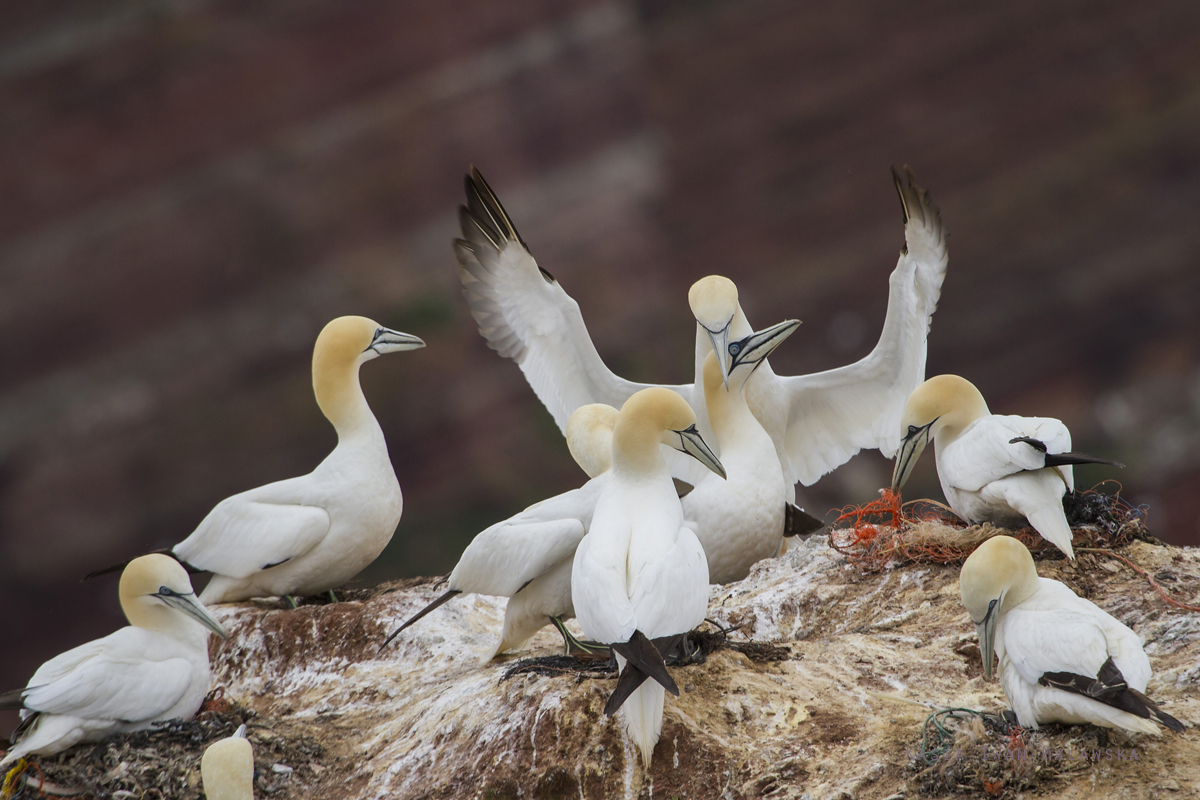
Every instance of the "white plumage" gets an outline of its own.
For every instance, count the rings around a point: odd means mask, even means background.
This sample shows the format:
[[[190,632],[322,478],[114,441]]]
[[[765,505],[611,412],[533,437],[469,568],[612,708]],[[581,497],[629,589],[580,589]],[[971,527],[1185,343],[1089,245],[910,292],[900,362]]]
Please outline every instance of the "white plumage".
[[[1071,531],[1061,502],[1064,494],[1074,489],[1072,463],[1102,463],[1119,466],[1114,462],[1071,452],[1071,435],[1063,423],[1056,419],[992,415],[978,389],[960,376],[944,375],[931,378],[915,390],[906,405],[901,426],[905,433],[893,475],[893,489],[900,489],[929,439],[933,437],[939,479],[948,502],[955,513],[970,523],[988,522],[1003,527],[1024,527],[1027,522],[1070,558],[1074,558]]]
[[[1029,551],[1017,540],[999,535],[985,542],[965,562],[959,579],[963,603],[976,623],[986,676],[991,677],[993,652],[998,659],[1000,683],[1021,726],[1037,728],[1040,723],[1091,724],[1159,735],[1160,730],[1155,721],[1178,731],[1183,726],[1143,694],[1152,671],[1139,637],[1126,626],[1058,581],[1039,577]]]
[[[890,458],[897,446],[896,426],[906,397],[924,378],[927,335],[947,266],[945,239],[937,211],[909,173],[907,183],[894,176],[905,212],[906,246],[890,279],[888,309],[880,339],[870,354],[853,364],[809,376],[777,377],[765,363],[751,378],[746,393],[748,405],[772,439],[789,485],[789,500],[793,500],[796,479],[808,486],[864,448],[877,448]],[[455,243],[465,295],[482,334],[493,349],[517,362],[533,389],[563,430],[572,410],[586,403],[603,403],[617,407],[644,386],[615,376],[604,364],[591,341],[576,302],[537,264],[496,197],[476,169],[466,179],[468,206],[459,213],[464,238]],[[728,345],[751,332],[731,281],[713,276],[698,283],[689,294],[697,321],[696,379],[693,384],[670,386],[696,409],[701,435],[710,434],[702,394],[702,360],[715,346],[724,372],[729,373]],[[694,483],[702,475],[693,464],[667,454],[674,476]]]
[[[0,695],[0,708],[21,708],[22,722],[15,737],[16,744],[1,761],[0,766],[26,755],[52,755],[81,742],[96,741],[110,734],[147,728],[157,721],[193,717],[209,688],[208,631],[224,636],[224,631],[196,599],[185,570],[172,558],[156,554],[137,558],[126,567],[120,583],[120,601],[130,626],[56,656],[39,667],[24,689]]]

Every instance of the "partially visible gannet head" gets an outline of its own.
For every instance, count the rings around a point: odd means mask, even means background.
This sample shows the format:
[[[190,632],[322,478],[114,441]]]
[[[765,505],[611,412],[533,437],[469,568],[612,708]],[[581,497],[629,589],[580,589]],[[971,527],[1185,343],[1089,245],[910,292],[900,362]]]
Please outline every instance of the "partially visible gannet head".
[[[670,390],[660,387],[651,387],[637,392],[626,401],[619,413],[613,430],[613,464],[616,468],[646,473],[665,466],[657,445],[661,443],[692,456],[721,477],[726,477],[723,467],[696,429],[696,418],[693,410],[681,396]]]
[[[723,379],[727,382],[731,366],[731,359],[728,353],[730,327],[738,309],[738,293],[735,284],[726,277],[713,275],[701,279],[693,284],[689,291],[689,304],[696,321],[706,332],[718,357]]]
[[[201,759],[201,771],[204,794],[207,800],[253,800],[254,763],[252,747],[245,735],[246,726],[242,725],[233,736],[215,742],[206,749]]]
[[[355,402],[361,395],[357,380],[357,371],[362,363],[387,353],[421,348],[426,345],[420,338],[386,328],[367,318],[358,316],[343,316],[330,321],[319,334],[313,352],[313,381],[315,395],[323,413],[336,427],[353,414]]]
[[[930,439],[943,434],[953,440],[968,424],[990,413],[984,399],[975,386],[962,377],[947,374],[932,377],[916,388],[907,400],[901,419],[902,441],[896,456],[892,485],[893,492],[899,490],[907,479],[918,458]]]
[[[162,554],[151,554],[134,559],[128,564],[122,574],[119,586],[119,595],[122,608],[131,625],[163,633],[179,633],[194,621],[204,625],[223,639],[228,638],[227,633],[197,599],[186,570],[174,559]]]
[[[1009,536],[996,536],[981,544],[965,562],[960,573],[960,591],[963,604],[976,626],[985,675],[991,679],[996,626],[999,616],[1036,592],[1038,576],[1031,554],[1021,542]]]
[[[616,409],[606,404],[589,404],[580,407],[573,412],[567,423],[566,434],[567,445],[572,456],[590,478],[594,478],[612,467],[612,436],[618,413]]]

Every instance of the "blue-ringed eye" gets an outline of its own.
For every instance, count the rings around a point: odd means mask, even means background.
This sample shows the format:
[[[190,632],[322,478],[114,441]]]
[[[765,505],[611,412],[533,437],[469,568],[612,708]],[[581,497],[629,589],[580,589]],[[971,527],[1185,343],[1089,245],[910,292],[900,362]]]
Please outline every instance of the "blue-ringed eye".
[[[736,356],[740,352],[741,348],[740,343],[736,343],[729,345],[729,348],[728,348],[730,355]]]

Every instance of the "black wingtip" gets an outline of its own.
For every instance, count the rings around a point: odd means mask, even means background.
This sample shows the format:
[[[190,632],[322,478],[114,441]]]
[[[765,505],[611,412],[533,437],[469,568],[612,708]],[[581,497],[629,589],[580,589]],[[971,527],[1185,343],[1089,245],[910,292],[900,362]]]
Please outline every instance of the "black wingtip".
[[[381,652],[402,631],[457,595],[462,593],[461,590],[457,590],[451,589],[441,595],[391,633],[380,647]]]
[[[911,218],[911,214],[905,194],[904,186],[901,177],[893,163],[890,167],[894,185],[901,203],[903,220],[903,224],[907,225]],[[904,168],[908,171],[907,164]]]
[[[178,557],[170,547],[152,552],[145,555],[165,555],[177,561],[190,576],[208,571],[196,567]],[[81,580],[81,584],[93,578],[112,573],[122,571],[138,557],[134,557],[108,567],[88,573]]]
[[[784,537],[791,537],[808,534],[818,531],[825,527],[825,521],[810,514],[794,505],[785,501],[785,512]]]

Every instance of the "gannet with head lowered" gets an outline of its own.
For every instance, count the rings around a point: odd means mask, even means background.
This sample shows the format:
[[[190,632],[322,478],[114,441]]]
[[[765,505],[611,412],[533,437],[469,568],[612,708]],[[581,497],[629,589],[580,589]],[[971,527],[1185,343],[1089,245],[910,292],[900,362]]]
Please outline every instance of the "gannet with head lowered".
[[[900,490],[930,438],[934,440],[937,471],[946,499],[955,513],[970,523],[989,522],[1002,527],[1025,527],[1025,521],[1073,560],[1072,533],[1062,506],[1062,496],[1074,488],[1072,464],[1096,463],[1121,467],[1117,462],[1071,452],[1071,434],[1058,419],[992,415],[976,386],[956,375],[939,375],[925,382],[915,390],[905,405],[901,425],[903,439],[895,461],[892,489]]]
[[[1012,537],[998,536],[985,541],[965,562],[960,574],[961,599],[976,626],[986,679],[991,679],[993,654],[998,658],[1000,684],[1021,726],[1037,729],[1040,723],[1091,724],[1159,735],[1158,723],[1178,732],[1184,725],[1163,711],[1144,694],[1152,670],[1139,637],[1126,626],[1058,581],[1039,577],[1027,547]]]
[[[252,746],[246,737],[246,725],[242,724],[233,735],[217,741],[206,748],[201,760],[201,771],[205,800],[253,800],[254,763]]]
[[[574,618],[570,579],[574,551],[590,525],[597,498],[610,479],[612,430],[618,413],[614,408],[599,403],[578,407],[567,424],[567,439],[571,454],[591,479],[581,487],[534,504],[523,511],[482,531],[471,541],[449,577],[447,591],[392,632],[385,644],[406,628],[458,594],[471,593],[509,597],[503,629],[495,654],[519,647],[553,619]]]
[[[947,266],[945,238],[936,208],[908,171],[904,181],[892,171],[904,214],[906,245],[891,276],[887,312],[879,341],[869,354],[853,364],[815,374],[791,377],[775,375],[766,362],[748,379],[746,403],[772,439],[788,483],[789,501],[795,501],[795,481],[809,485],[865,448],[877,448],[890,458],[899,444],[896,429],[903,405],[910,392],[924,379],[927,335]],[[618,407],[643,385],[622,379],[607,369],[591,340],[577,305],[550,273],[537,264],[497,197],[476,168],[466,178],[467,206],[459,210],[463,238],[455,241],[464,293],[480,331],[493,349],[517,362],[535,392],[563,430],[571,412],[580,405],[599,402]],[[735,286],[727,279],[712,275],[694,285],[688,296],[697,324],[695,383],[669,387],[696,408],[699,432],[706,437],[711,433],[703,395],[703,360],[714,349],[723,375],[728,376],[735,343],[753,331],[740,307]],[[694,484],[705,474],[692,461],[666,454],[674,476]]]
[[[416,336],[391,330],[365,317],[347,316],[328,322],[316,340],[312,365],[314,391],[318,405],[338,434],[338,445],[310,474],[269,484],[230,497],[217,504],[190,536],[167,552],[195,570],[215,573],[200,596],[204,603],[232,602],[253,597],[307,595],[329,591],[344,583],[370,564],[390,541],[402,514],[402,494],[389,457],[384,435],[361,390],[358,371],[362,364],[383,354],[425,347]]]
[[[82,742],[97,741],[111,734],[148,728],[158,721],[193,718],[209,688],[208,635],[210,631],[225,639],[227,633],[196,598],[186,571],[171,557],[155,553],[132,560],[121,575],[119,590],[120,604],[130,625],[106,637],[76,647],[46,662],[35,672],[25,688],[0,695],[0,709],[21,709],[22,721],[12,737],[15,745],[0,762],[0,766],[27,755],[52,755]]]
[[[571,579],[574,608],[585,635],[612,648],[621,670],[617,685],[604,710],[608,715],[623,707],[624,727],[639,749],[647,769],[661,731],[665,689],[679,695],[661,657],[705,619],[708,597],[708,570],[703,548],[692,530],[685,525],[679,499],[659,447],[660,442],[696,458],[709,469],[723,476],[723,467],[696,430],[694,412],[678,394],[656,386],[636,393],[623,405],[614,427],[612,478],[599,497],[590,528],[576,551]]]

